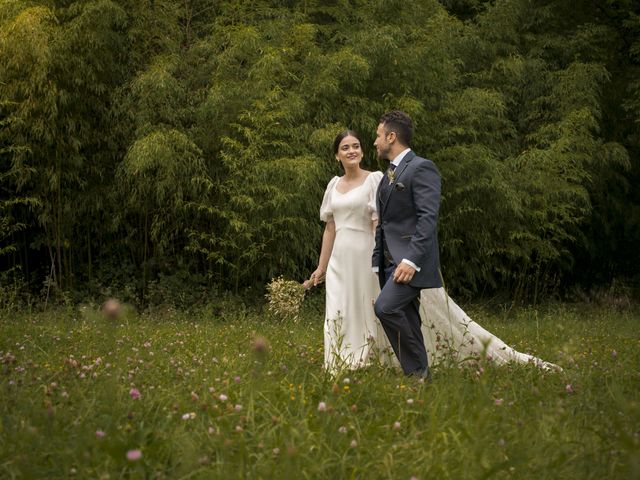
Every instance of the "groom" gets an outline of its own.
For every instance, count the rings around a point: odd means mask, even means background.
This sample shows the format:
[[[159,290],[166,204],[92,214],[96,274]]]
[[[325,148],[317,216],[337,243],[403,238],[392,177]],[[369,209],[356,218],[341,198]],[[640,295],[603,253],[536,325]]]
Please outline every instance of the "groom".
[[[420,326],[419,297],[421,289],[442,287],[439,271],[439,255],[437,235],[437,223],[440,199],[440,175],[434,163],[418,156],[410,148],[413,132],[412,119],[402,111],[392,111],[383,115],[379,121],[375,146],[379,157],[391,162],[378,187],[377,198],[377,208],[379,215],[372,261],[374,271],[378,273],[381,292],[374,305],[375,314],[379,318],[405,374],[425,378],[429,376],[427,354]]]

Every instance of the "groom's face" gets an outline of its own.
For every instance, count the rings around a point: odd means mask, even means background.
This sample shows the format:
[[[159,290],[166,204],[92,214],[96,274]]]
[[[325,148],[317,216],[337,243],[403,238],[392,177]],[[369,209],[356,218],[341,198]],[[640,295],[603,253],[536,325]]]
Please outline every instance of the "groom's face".
[[[376,139],[374,143],[377,153],[378,157],[382,159],[391,160],[389,156],[391,148],[391,144],[389,141],[389,136],[383,124],[382,123],[378,125],[376,133]]]

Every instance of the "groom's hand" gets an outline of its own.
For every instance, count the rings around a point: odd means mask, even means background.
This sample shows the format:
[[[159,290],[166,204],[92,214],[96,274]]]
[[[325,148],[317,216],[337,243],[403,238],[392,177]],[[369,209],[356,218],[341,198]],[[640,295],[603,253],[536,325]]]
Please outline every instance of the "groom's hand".
[[[412,279],[416,271],[413,267],[404,262],[400,262],[400,263],[397,267],[394,272],[393,280],[397,283],[408,284]]]

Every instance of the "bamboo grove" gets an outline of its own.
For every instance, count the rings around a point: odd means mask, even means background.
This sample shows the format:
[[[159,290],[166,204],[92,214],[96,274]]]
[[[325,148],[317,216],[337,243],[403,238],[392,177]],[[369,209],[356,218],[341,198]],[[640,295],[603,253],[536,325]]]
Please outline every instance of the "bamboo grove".
[[[119,295],[143,303],[166,301],[193,302],[214,292],[260,290],[266,281],[277,275],[302,280],[316,264],[322,227],[317,214],[325,185],[340,169],[330,150],[331,139],[344,127],[355,129],[364,136],[366,168],[380,169],[372,144],[379,114],[396,107],[409,112],[417,125],[414,150],[436,162],[444,179],[440,229],[443,273],[449,288],[472,295],[504,290],[519,298],[529,298],[572,285],[609,284],[613,278],[638,278],[640,227],[640,5],[632,0],[581,1],[557,0],[254,0],[121,0],[47,1],[1,0],[0,7],[0,281],[4,289],[16,288],[34,295]]]

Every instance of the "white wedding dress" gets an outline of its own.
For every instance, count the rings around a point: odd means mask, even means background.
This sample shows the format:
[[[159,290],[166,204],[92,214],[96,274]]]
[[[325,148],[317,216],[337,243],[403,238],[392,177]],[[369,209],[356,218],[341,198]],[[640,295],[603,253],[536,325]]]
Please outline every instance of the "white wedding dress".
[[[365,180],[363,184],[343,194],[336,189],[340,177],[334,177],[328,184],[320,211],[320,217],[324,222],[334,220],[336,233],[333,248],[327,269],[325,281],[326,289],[326,308],[324,330],[324,367],[331,372],[354,368],[369,364],[379,350],[378,339],[386,339],[385,332],[374,314],[373,303],[379,290],[377,277],[370,268],[374,242],[373,222],[377,219],[375,200],[377,187],[382,177],[382,172],[372,172]]]
[[[334,220],[336,228],[336,235],[326,274],[326,302],[324,332],[324,368],[333,373],[344,370],[353,369],[373,363],[399,365],[391,349],[385,333],[373,310],[373,304],[380,291],[377,275],[371,270],[371,258],[374,245],[373,223],[377,218],[375,197],[378,185],[382,177],[382,172],[371,172],[362,185],[342,194],[336,188],[340,177],[334,177],[327,186],[320,211],[320,218],[325,222]],[[513,349],[469,318],[461,308],[448,296],[443,288],[421,290],[420,309],[424,339],[431,367],[446,358],[459,362],[476,359],[482,356],[500,365],[510,362],[531,363],[545,369],[560,369],[557,366]]]

